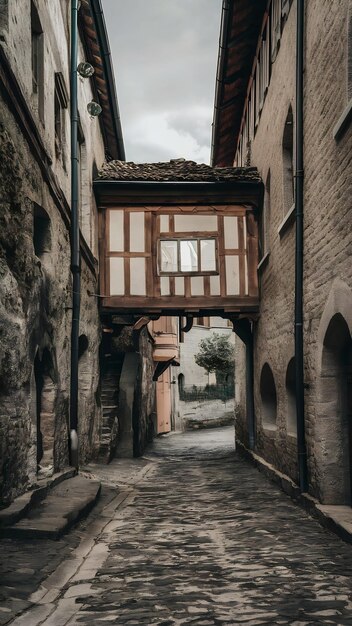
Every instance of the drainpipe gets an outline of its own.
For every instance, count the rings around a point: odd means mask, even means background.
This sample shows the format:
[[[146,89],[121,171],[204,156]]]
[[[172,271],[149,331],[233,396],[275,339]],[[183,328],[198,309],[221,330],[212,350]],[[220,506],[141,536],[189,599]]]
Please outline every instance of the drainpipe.
[[[252,324],[249,319],[242,319],[240,320],[233,320],[233,329],[236,334],[244,343],[246,347],[246,403],[247,425],[249,449],[254,451],[256,442],[254,401],[254,350]]]
[[[304,17],[305,5],[304,0],[297,0],[297,32],[296,55],[296,159],[295,190],[295,215],[296,237],[295,262],[295,362],[296,396],[297,440],[299,483],[301,492],[307,492],[308,486],[307,457],[305,435],[304,374],[303,333],[303,230],[304,189],[303,187],[304,181],[303,126],[304,122],[303,115],[304,35]]]
[[[78,356],[79,334],[80,300],[80,275],[81,271],[80,252],[78,202],[79,198],[78,179],[78,87],[77,74],[78,52],[78,0],[71,0],[71,47],[70,90],[71,136],[71,261],[72,283],[72,317],[71,340],[71,367],[70,390],[70,464],[78,469]]]

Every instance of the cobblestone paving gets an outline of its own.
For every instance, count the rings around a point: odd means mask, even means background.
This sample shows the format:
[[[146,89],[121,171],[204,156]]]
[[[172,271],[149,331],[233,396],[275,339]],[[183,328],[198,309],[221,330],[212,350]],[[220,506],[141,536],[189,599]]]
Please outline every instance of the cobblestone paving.
[[[75,549],[87,536],[87,529],[99,515],[101,510],[116,495],[112,489],[105,487],[101,498],[96,507],[87,519],[83,521],[67,535],[57,541],[47,540],[27,540],[0,539],[0,626],[10,623],[14,616],[32,605],[29,599],[32,593],[36,591],[41,582],[56,570],[64,560],[69,558]]]
[[[181,625],[274,625],[309,626],[315,624],[352,625],[352,548],[321,527],[255,469],[239,458],[233,450],[233,429],[228,428],[160,438],[139,464],[133,486],[129,485],[125,503],[110,510],[111,519],[96,541],[98,569],[89,560],[62,588],[55,601],[39,608],[46,609],[36,621],[34,611],[13,624],[53,626],[102,626],[108,624],[176,626]],[[128,483],[122,460],[110,466],[110,481]],[[97,475],[108,481],[107,468],[96,466],[91,469]]]

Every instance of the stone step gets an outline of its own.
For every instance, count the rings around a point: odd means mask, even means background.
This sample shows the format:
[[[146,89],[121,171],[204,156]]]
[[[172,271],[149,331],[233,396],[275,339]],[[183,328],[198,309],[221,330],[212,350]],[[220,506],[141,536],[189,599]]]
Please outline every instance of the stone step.
[[[1,510],[0,511],[0,528],[13,525],[26,515],[27,512],[47,496],[48,492],[60,483],[73,477],[78,473],[74,468],[69,468],[48,477],[38,475],[38,479],[34,488],[17,497],[9,506]]]
[[[92,509],[100,495],[101,484],[78,475],[63,482],[51,489],[44,500],[35,504],[17,523],[1,528],[0,533],[2,537],[22,539],[57,539],[66,532]]]

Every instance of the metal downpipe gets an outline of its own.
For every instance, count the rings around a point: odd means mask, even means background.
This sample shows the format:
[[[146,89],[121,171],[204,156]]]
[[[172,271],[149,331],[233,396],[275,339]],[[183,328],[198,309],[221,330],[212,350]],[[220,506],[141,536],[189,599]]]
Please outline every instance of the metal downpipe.
[[[304,65],[304,19],[305,5],[304,0],[297,0],[297,32],[296,55],[296,162],[295,185],[295,221],[296,231],[295,264],[295,318],[294,322],[295,336],[295,361],[296,395],[297,441],[299,484],[301,492],[307,492],[308,486],[307,455],[306,451],[305,430],[304,374],[303,327],[303,285],[304,217],[304,150],[303,146],[304,134],[303,85]]]
[[[247,421],[248,443],[250,450],[254,450],[256,443],[256,429],[255,420],[254,397],[254,348],[252,324],[249,319],[243,319],[239,320],[232,320],[233,324],[233,330],[245,345],[246,349],[246,409]]]
[[[78,362],[79,340],[80,298],[80,275],[81,271],[80,254],[79,207],[78,168],[78,85],[77,74],[78,52],[78,0],[71,0],[71,39],[70,92],[71,134],[71,261],[72,283],[72,316],[71,339],[71,366],[70,389],[70,464],[78,469],[78,460],[79,456],[78,441]]]

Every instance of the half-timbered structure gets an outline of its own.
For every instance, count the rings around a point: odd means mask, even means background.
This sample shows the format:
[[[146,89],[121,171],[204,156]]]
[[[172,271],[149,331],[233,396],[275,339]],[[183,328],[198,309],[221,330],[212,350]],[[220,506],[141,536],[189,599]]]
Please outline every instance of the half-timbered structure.
[[[109,314],[162,315],[197,315],[205,311],[207,315],[238,316],[255,316],[258,310],[257,257],[257,213],[262,197],[262,183],[255,168],[213,168],[180,159],[166,163],[138,164],[115,161],[105,164],[95,185],[100,217],[100,289],[102,313],[106,318]]]

